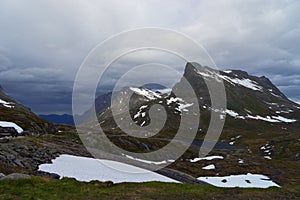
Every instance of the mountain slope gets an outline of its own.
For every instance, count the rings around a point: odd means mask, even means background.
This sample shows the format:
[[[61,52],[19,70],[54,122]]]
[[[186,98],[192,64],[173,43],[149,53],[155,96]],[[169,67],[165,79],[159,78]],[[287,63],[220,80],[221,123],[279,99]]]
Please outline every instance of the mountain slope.
[[[25,130],[29,130],[36,134],[39,134],[52,133],[56,131],[54,127],[51,122],[48,121],[40,118],[36,115],[28,108],[24,106],[12,98],[5,92],[1,86],[0,87],[0,121],[6,121],[15,123],[21,127]]]
[[[252,76],[245,72],[239,70],[225,71],[217,71],[210,68],[201,66],[195,67],[196,63],[187,63],[184,75],[184,79],[188,80],[190,84],[196,93],[201,113],[200,122],[200,128],[206,131],[210,118],[210,112],[218,112],[221,118],[225,118],[226,114],[228,119],[225,124],[225,128],[239,128],[241,124],[254,123],[260,123],[269,127],[276,126],[284,126],[288,124],[289,127],[293,127],[298,130],[300,118],[300,109],[299,105],[291,101],[265,77],[258,77]],[[175,96],[176,91],[182,90],[182,80],[174,86],[170,95],[157,93],[145,88],[125,88],[117,94],[113,100],[122,114],[122,107],[126,107],[126,94],[133,92],[130,102],[130,108],[131,118],[139,125],[146,125],[150,123],[149,112],[150,107],[155,104],[160,104],[167,110],[168,118],[179,118],[174,116],[180,116],[180,112],[194,112],[189,109],[192,105],[193,100],[187,95],[186,100]],[[226,92],[227,106],[224,110],[216,111],[211,107],[211,101],[209,92],[207,88],[205,80],[212,81],[220,81],[222,78]],[[102,96],[96,100],[96,108],[101,106],[101,111],[96,109],[96,113],[100,113],[100,119],[111,117],[110,105],[98,100],[103,98],[106,102],[110,102],[111,94],[108,94],[105,99],[102,94]],[[172,125],[180,122],[172,121]]]
[[[235,119],[237,123],[248,123],[252,121],[266,122],[270,123],[292,123],[292,126],[299,127],[300,113],[300,109],[299,105],[291,101],[277,88],[272,84],[270,80],[265,77],[258,77],[252,76],[245,72],[239,70],[223,71],[217,72],[211,68],[198,66],[197,68],[193,66],[198,64],[194,63],[188,63],[185,70],[184,76],[190,83],[194,89],[198,97],[200,108],[204,113],[209,114],[211,106],[209,93],[206,85],[205,80],[223,80],[226,92],[227,105],[227,109],[223,111],[220,115],[227,114],[227,118],[231,118]],[[225,124],[225,128],[229,126],[233,127],[236,125],[227,121]],[[174,86],[173,90],[180,88],[181,82],[180,82]]]

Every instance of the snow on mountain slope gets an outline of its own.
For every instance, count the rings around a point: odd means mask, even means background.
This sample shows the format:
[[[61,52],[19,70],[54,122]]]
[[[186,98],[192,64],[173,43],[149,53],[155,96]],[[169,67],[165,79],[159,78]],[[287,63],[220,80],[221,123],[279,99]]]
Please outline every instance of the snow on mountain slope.
[[[205,78],[211,78],[217,80],[223,79],[223,80],[228,82],[233,85],[238,84],[236,85],[240,85],[249,89],[255,90],[262,91],[262,87],[258,85],[258,83],[254,81],[247,78],[238,78],[240,77],[233,78],[226,75],[222,75],[218,73],[215,71],[204,68],[205,69],[201,71],[196,69],[195,70],[196,73],[204,77]],[[227,74],[234,73],[231,71],[226,71]]]
[[[263,117],[258,115],[254,116],[253,116],[249,114],[245,116],[240,116],[237,112],[230,110],[226,110],[226,113],[230,116],[239,119],[247,119],[245,118],[251,119],[260,120],[273,123],[283,122],[288,123],[292,123],[298,121],[295,119],[290,119],[280,116],[269,116]]]
[[[227,81],[232,84],[237,84],[250,89],[255,90],[262,91],[262,87],[257,84],[259,83],[256,83],[256,82],[249,79],[243,79],[235,78],[231,78],[227,76],[223,75],[220,75],[221,78]]]
[[[168,100],[167,98],[167,105],[169,105],[173,103],[177,104],[176,105],[176,108],[175,109],[180,112],[185,111],[189,111],[186,109],[194,104],[192,103],[188,103],[181,98],[177,97],[176,98],[172,97],[171,96]]]
[[[216,168],[214,164],[212,164],[202,167],[202,169],[207,170],[214,170]]]
[[[129,88],[134,92],[151,100],[156,100],[154,99],[162,98],[160,97],[162,96],[157,93],[152,91],[145,88],[141,88],[131,87]]]
[[[23,130],[20,126],[12,122],[2,121],[0,121],[0,126],[5,127],[13,127],[18,131],[16,132],[21,133]]]
[[[190,162],[197,162],[203,160],[207,160],[220,159],[224,159],[224,157],[222,156],[208,156],[206,157],[198,158],[190,159]]]
[[[1,99],[0,100],[0,104],[1,104],[6,107],[9,108],[14,108],[14,105],[13,104],[15,103],[11,102],[7,102]]]

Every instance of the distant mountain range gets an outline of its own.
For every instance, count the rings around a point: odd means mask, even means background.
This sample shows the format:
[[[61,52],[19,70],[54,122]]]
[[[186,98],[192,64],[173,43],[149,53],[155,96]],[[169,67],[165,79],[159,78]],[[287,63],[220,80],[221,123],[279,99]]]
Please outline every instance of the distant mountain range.
[[[63,124],[74,125],[73,115],[72,117],[72,115],[64,114],[60,115],[54,114],[50,114],[48,115],[38,115],[42,118],[52,122],[56,124]]]

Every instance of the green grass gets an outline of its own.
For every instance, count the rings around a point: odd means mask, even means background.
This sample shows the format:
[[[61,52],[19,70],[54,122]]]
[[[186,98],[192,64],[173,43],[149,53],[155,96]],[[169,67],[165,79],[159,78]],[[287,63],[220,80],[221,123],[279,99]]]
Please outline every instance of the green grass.
[[[300,198],[300,186],[281,188],[257,189],[251,189],[231,188],[233,189],[218,188],[211,186],[202,186],[186,184],[166,183],[153,182],[145,183],[129,183],[115,184],[111,185],[103,182],[94,181],[87,183],[83,182],[79,182],[73,179],[66,179],[59,180],[37,177],[33,177],[32,179],[14,180],[10,180],[0,181],[0,199],[70,199],[74,200],[81,199],[234,199],[296,199]]]

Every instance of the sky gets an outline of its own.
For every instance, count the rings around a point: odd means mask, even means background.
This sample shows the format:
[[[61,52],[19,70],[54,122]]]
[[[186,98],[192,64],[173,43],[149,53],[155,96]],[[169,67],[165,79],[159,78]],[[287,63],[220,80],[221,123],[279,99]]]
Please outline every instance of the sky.
[[[183,1],[169,0],[130,0],[126,1],[116,0],[47,0],[43,1],[37,0],[0,0],[0,85],[13,97],[39,114],[59,113],[72,113],[72,90],[77,71],[85,58],[94,47],[106,39],[123,31],[145,27],[157,27],[170,29],[184,33],[198,42],[204,47],[220,69],[240,69],[257,76],[266,76],[285,94],[294,101],[300,102],[300,13],[300,1],[294,0],[269,0],[263,1],[259,0],[243,1],[235,0],[213,1],[187,0]],[[126,66],[149,61],[146,56],[153,58],[151,53],[140,52],[133,56],[128,56],[117,64]],[[182,72],[184,68],[184,63],[177,62],[175,57],[171,62],[178,71]],[[155,57],[159,61],[168,60],[169,55],[164,52]],[[171,78],[167,72],[160,75],[167,80],[175,81],[176,77]],[[116,79],[112,72],[111,77],[107,75],[108,79]]]

